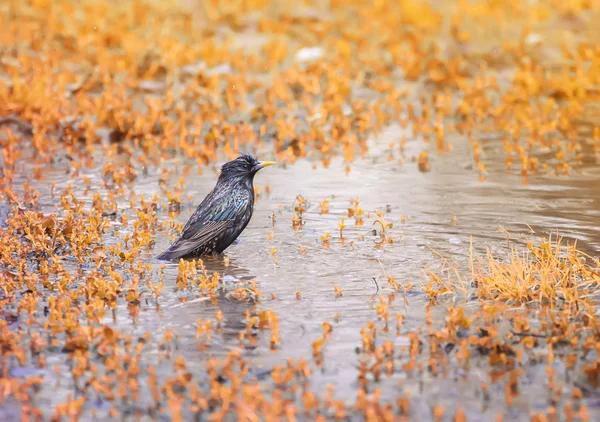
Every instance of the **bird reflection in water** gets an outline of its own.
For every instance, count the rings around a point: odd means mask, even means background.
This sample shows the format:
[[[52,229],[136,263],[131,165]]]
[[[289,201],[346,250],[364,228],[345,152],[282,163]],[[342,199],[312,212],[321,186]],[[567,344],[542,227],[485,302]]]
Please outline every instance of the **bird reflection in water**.
[[[222,256],[204,256],[203,261],[207,276],[218,272],[220,279],[221,287],[214,292],[214,300],[202,297],[177,304],[169,308],[163,308],[161,313],[166,317],[181,324],[190,323],[195,324],[198,319],[207,320],[213,320],[216,313],[220,310],[222,314],[222,319],[220,323],[220,327],[217,331],[226,349],[237,348],[241,345],[248,350],[252,350],[256,348],[258,340],[258,328],[254,327],[247,329],[249,319],[258,316],[256,305],[256,296],[252,294],[247,294],[242,297],[234,293],[236,289],[249,288],[255,277],[245,268],[239,266]],[[177,281],[173,280],[165,280],[165,285],[175,285]],[[218,345],[214,343],[210,346],[212,351],[217,351]],[[240,333],[244,333],[244,339],[240,341]]]

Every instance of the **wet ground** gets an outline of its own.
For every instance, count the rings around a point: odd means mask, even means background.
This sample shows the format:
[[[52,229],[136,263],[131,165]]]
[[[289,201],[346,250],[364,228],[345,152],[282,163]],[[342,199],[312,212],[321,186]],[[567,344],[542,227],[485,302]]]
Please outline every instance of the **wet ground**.
[[[3,111],[17,120],[2,124],[0,228],[6,248],[0,256],[2,315],[1,418],[122,420],[281,420],[343,419],[352,420],[594,420],[600,416],[597,258],[600,254],[600,178],[596,86],[591,75],[584,95],[534,85],[537,73],[507,52],[497,53],[501,40],[521,40],[528,57],[546,71],[571,62],[558,56],[552,22],[587,44],[596,61],[599,56],[589,24],[598,13],[596,6],[564,11],[559,20],[539,21],[522,36],[523,22],[504,24],[502,36],[487,44],[477,36],[487,31],[471,21],[471,39],[456,33],[457,45],[446,39],[452,19],[443,19],[441,32],[432,34],[425,18],[417,25],[409,19],[421,9],[402,9],[404,25],[421,27],[428,37],[413,42],[425,45],[431,36],[443,53],[457,48],[468,59],[463,83],[443,64],[444,82],[431,69],[414,81],[407,69],[381,70],[372,62],[347,95],[353,100],[336,108],[335,92],[347,90],[343,73],[338,87],[330,75],[314,101],[335,116],[357,116],[350,131],[358,134],[355,157],[347,152],[348,138],[333,139],[331,122],[325,119],[323,140],[309,123],[316,116],[298,95],[277,123],[266,117],[269,93],[261,88],[248,97],[249,111],[220,115],[192,103],[186,116],[161,113],[159,131],[151,118],[153,103],[175,94],[175,103],[186,97],[188,84],[236,83],[241,63],[194,64],[154,71],[168,76],[131,89],[132,107],[116,93],[110,100],[92,82],[86,95],[99,100],[104,117],[81,129],[86,116],[57,116],[20,92],[12,81]],[[225,254],[199,262],[166,263],[155,260],[216,182],[219,166],[239,150],[278,161],[255,178],[258,195],[252,222]],[[509,279],[508,273],[493,272],[488,252],[528,280],[552,280],[561,300],[493,300],[477,287],[496,277]],[[542,254],[537,269],[520,267],[511,260],[511,250],[529,262],[559,235],[564,237],[560,257],[570,256],[566,244],[577,242],[577,263]],[[252,27],[231,40],[237,49],[259,50],[271,39],[253,26],[262,19],[250,13],[239,25]],[[497,94],[477,94],[481,49],[499,88]],[[429,95],[433,105],[438,94],[451,99],[452,114],[444,116],[439,107],[431,120],[421,98]],[[253,68],[249,72],[268,88],[295,78]],[[289,50],[279,54],[277,42],[267,51],[289,64],[291,52],[317,41],[291,38]],[[228,90],[200,93],[198,104],[233,103]],[[430,120],[431,128],[444,127],[442,148],[415,128]],[[374,82],[391,83],[402,109],[394,119],[395,108]],[[307,20],[344,22],[336,13],[307,8],[319,16]],[[531,109],[511,98],[521,87],[533,97]],[[377,124],[363,131],[357,121],[376,115]],[[223,22],[215,24],[216,38],[231,36]],[[246,130],[260,139],[249,143],[235,138]],[[302,54],[324,55],[328,49],[322,45]],[[5,44],[4,71],[14,66]],[[290,133],[285,118],[295,120],[298,134]],[[569,120],[569,125],[552,129],[547,122]],[[541,111],[551,97],[554,116]],[[211,126],[219,129],[218,140],[207,137]],[[538,117],[541,134],[527,126]],[[131,118],[134,109],[152,123]],[[248,122],[239,132],[225,125]],[[389,118],[368,113],[379,106]],[[520,124],[525,135],[510,142]],[[38,221],[28,210],[54,220]],[[90,244],[72,234],[79,230],[90,240]],[[459,113],[464,98],[472,110]],[[301,20],[303,15],[295,10],[289,21]],[[515,162],[507,170],[507,149]],[[287,107],[282,95],[274,109]],[[212,14],[209,6],[191,13]],[[498,110],[485,109],[486,97]],[[506,5],[508,17],[519,13]],[[94,83],[120,87],[116,81]],[[481,118],[477,106],[490,113]],[[531,287],[532,297],[544,289]],[[413,50],[427,56],[427,47]]]

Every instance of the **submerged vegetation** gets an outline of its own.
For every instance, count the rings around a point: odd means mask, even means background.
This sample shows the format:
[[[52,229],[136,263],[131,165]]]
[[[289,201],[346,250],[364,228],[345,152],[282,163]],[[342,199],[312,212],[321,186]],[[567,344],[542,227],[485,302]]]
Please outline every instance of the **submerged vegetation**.
[[[470,214],[437,191],[446,223],[431,224],[401,207],[411,196],[364,200],[364,195],[397,174],[430,184],[437,174],[450,186],[458,166],[475,182],[462,190],[507,178],[516,186],[589,177],[600,161],[600,46],[597,39],[598,1],[526,2],[326,1],[283,2],[275,0],[197,1],[7,0],[0,5],[0,385],[0,419],[45,420],[101,419],[236,420],[355,419],[374,420],[593,420],[600,415],[595,399],[600,391],[600,263],[595,246],[551,235],[551,223],[527,232],[527,241],[475,238],[465,249],[461,230],[471,238]],[[280,173],[255,190],[258,227],[238,247],[245,253],[165,264],[152,258],[176,236],[200,195],[198,183],[214,176],[218,162],[237,157],[243,151],[277,159]],[[433,227],[436,238],[450,235],[444,252],[432,247],[423,228]],[[314,192],[304,188],[311,170],[326,171]],[[358,171],[365,188],[349,183]],[[449,172],[435,173],[451,159]]]

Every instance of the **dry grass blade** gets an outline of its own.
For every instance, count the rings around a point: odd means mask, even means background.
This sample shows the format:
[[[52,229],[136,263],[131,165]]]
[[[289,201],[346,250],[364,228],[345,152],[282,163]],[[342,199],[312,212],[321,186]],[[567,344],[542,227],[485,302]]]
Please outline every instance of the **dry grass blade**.
[[[597,292],[600,288],[599,267],[588,265],[586,255],[579,251],[575,245],[563,245],[562,238],[550,238],[543,240],[538,248],[529,243],[527,252],[519,252],[516,248],[512,248],[508,259],[500,259],[496,257],[488,250],[485,261],[479,260],[476,266],[472,264],[473,277],[477,284],[478,294],[481,299],[497,299],[519,304],[535,303],[555,305],[562,304],[576,304],[581,300],[582,296]]]

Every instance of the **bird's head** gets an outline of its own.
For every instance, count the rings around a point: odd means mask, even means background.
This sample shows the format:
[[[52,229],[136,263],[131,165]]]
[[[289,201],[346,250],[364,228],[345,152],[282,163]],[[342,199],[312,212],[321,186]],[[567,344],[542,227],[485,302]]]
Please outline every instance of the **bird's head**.
[[[268,161],[260,162],[254,157],[248,154],[242,154],[241,156],[223,165],[221,170],[220,179],[242,179],[253,180],[254,175],[262,168],[275,164],[275,162]]]

